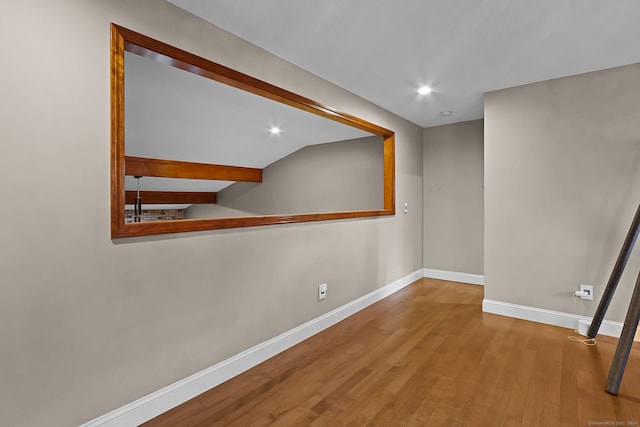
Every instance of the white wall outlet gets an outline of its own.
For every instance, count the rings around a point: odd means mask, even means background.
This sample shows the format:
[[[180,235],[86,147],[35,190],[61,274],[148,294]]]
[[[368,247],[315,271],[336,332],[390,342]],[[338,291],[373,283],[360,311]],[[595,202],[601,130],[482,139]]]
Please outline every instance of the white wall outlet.
[[[407,214],[409,210],[409,206],[408,202],[405,202],[403,208],[404,215],[405,214]]]
[[[581,284],[580,287],[580,291],[584,292],[588,295],[580,296],[581,299],[588,300],[593,300],[593,295],[594,289],[593,285],[589,285]]]
[[[328,286],[327,283],[322,283],[324,284],[320,284],[318,288],[318,299],[321,300],[325,299],[326,298]]]

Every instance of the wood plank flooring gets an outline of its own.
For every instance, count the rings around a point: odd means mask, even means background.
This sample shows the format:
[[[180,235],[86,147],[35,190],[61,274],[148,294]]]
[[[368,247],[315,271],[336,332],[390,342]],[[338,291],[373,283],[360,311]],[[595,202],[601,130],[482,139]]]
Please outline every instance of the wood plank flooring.
[[[422,279],[404,289],[231,380],[148,422],[145,426],[489,426],[547,426],[640,425],[640,343],[635,344],[617,397],[605,393],[608,371],[618,340],[600,335],[594,348],[568,340],[571,330],[481,312],[483,287],[429,279]]]

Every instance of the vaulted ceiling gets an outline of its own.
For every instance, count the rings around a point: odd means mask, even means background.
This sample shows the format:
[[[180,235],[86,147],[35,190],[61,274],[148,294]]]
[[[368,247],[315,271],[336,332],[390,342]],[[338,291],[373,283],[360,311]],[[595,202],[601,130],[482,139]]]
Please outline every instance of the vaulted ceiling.
[[[640,2],[635,0],[387,0],[167,0],[230,32],[423,127],[483,118],[483,93],[490,91],[560,77],[640,62]],[[419,95],[416,90],[425,84],[433,88],[429,95]]]

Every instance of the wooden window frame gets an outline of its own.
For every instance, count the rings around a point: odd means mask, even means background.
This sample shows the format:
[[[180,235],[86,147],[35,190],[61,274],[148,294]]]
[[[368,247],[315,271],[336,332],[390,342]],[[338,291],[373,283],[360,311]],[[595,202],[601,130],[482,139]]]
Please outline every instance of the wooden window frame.
[[[233,228],[317,221],[323,221],[395,215],[395,163],[394,132],[351,115],[332,108],[268,83],[115,24],[111,24],[111,237],[115,238]],[[124,60],[125,50],[187,71],[288,105],[368,132],[384,138],[384,200],[383,209],[379,210],[327,212],[321,213],[289,214],[180,220],[142,223],[125,223],[125,162],[124,99]]]

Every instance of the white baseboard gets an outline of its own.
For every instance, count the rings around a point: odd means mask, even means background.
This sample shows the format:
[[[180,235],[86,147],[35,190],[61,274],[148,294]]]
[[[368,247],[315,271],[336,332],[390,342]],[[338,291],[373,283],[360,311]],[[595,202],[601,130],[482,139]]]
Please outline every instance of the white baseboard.
[[[423,277],[423,270],[419,270],[310,321],[195,374],[84,424],[80,427],[114,427],[138,425],[155,417],[232,378],[352,315],[374,303],[398,291]]]
[[[483,311],[490,313],[557,326],[573,329],[584,330],[586,321],[590,325],[592,318],[568,313],[509,303],[485,299],[484,298],[482,307]],[[615,337],[619,337],[622,330],[623,323],[619,322],[604,320],[599,329],[598,334]]]
[[[423,277],[443,280],[466,283],[480,285],[484,285],[484,276],[482,275],[463,273],[441,270],[423,268]]]

